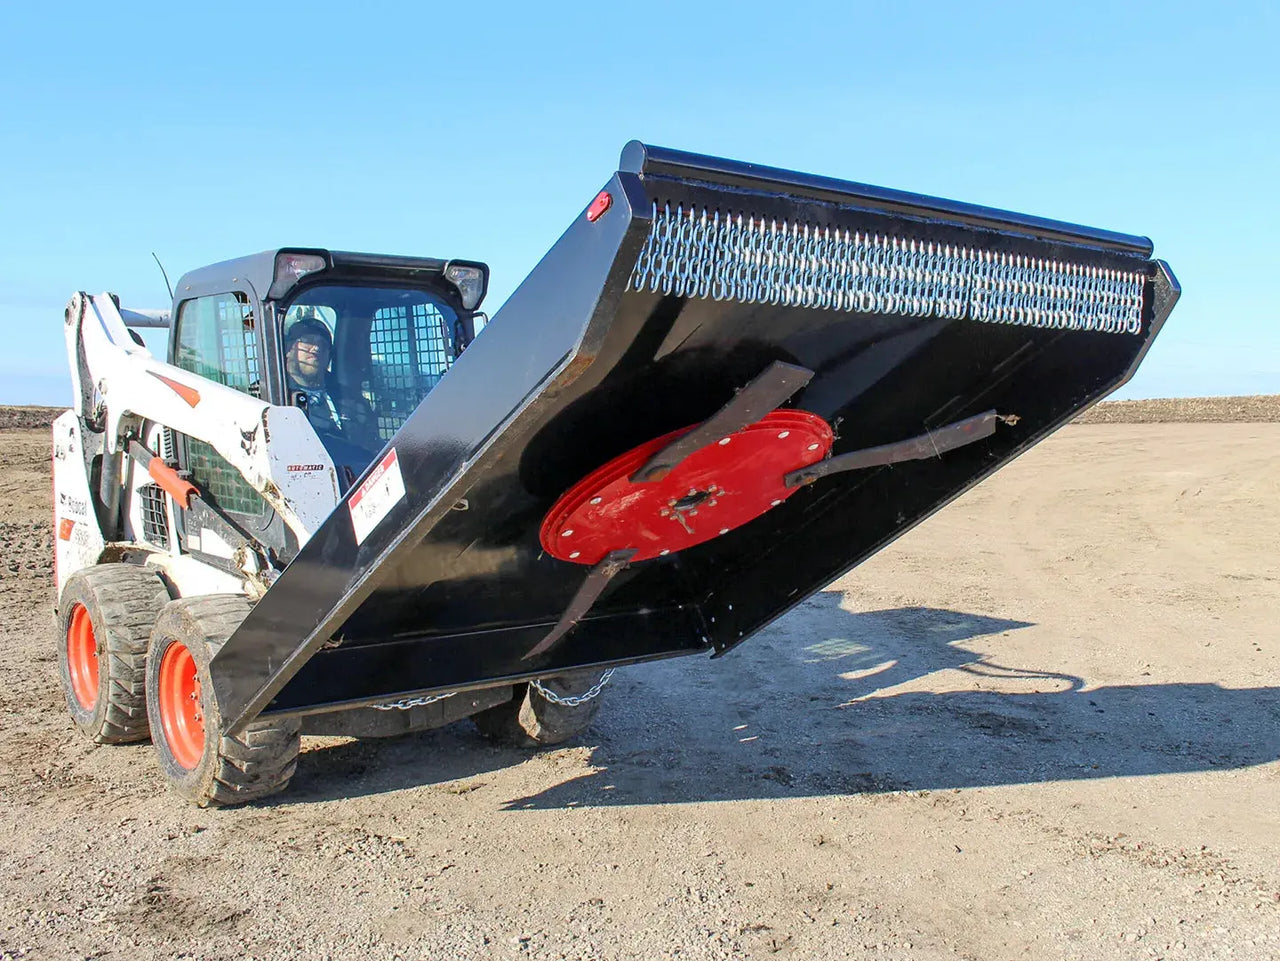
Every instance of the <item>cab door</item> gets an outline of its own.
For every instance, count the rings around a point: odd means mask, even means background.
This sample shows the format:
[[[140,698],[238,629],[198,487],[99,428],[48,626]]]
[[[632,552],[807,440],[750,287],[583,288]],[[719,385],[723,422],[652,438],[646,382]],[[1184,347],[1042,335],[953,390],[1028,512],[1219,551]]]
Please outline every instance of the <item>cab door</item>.
[[[279,550],[286,548],[284,526],[264,499],[211,445],[197,438],[175,434],[175,450],[180,464],[217,510],[212,509],[203,497],[192,501],[190,508],[183,512],[184,548],[207,562],[235,572],[232,553],[249,538]],[[258,317],[262,311],[248,293],[235,290],[188,299],[180,305],[170,346],[171,364],[259,399],[264,396],[262,363],[264,345]]]

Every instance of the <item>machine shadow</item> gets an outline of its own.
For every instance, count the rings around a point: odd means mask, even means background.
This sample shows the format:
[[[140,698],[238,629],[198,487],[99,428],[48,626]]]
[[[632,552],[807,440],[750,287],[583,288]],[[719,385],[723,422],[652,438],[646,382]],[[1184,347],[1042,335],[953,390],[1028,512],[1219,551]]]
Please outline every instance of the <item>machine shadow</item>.
[[[1030,623],[920,607],[864,612],[845,612],[839,591],[820,593],[721,661],[690,657],[620,670],[595,726],[577,745],[591,748],[591,773],[503,802],[508,810],[837,795],[910,789],[939,789],[1241,768],[1280,758],[1280,688],[1225,689],[1209,682],[1087,688],[1083,678],[996,664],[960,646],[974,638],[1030,628]],[[357,741],[314,747],[305,753],[286,804],[461,781],[522,763],[528,753],[490,746],[465,722],[442,730],[385,741]]]

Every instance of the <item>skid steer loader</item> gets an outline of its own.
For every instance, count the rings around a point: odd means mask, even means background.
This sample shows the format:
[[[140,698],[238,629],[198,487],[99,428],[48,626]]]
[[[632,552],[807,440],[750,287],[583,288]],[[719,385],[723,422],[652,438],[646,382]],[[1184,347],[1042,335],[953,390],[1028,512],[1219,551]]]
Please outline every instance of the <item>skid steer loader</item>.
[[[531,745],[555,743],[584,730],[614,667],[673,655],[722,654],[887,544],[1130,378],[1174,305],[1180,288],[1146,239],[869,186],[631,143],[616,172],[478,336],[489,272],[485,264],[287,247],[203,268],[180,278],[170,312],[126,310],[110,295],[74,295],[64,317],[75,404],[53,427],[60,666],[71,716],[86,735],[103,744],[152,738],[166,778],[199,805],[249,802],[285,788],[295,768],[301,734],[386,735],[472,718],[489,735]],[[169,327],[168,362],[154,358],[132,328]]]

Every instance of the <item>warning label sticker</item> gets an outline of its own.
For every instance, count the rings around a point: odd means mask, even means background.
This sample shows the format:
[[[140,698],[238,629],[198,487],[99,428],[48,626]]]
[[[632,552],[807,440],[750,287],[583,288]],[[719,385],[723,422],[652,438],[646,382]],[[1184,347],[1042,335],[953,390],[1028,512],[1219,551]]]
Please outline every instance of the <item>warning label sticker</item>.
[[[398,502],[405,498],[406,492],[396,450],[392,448],[382,459],[370,475],[350,497],[348,504],[357,544],[361,544]]]

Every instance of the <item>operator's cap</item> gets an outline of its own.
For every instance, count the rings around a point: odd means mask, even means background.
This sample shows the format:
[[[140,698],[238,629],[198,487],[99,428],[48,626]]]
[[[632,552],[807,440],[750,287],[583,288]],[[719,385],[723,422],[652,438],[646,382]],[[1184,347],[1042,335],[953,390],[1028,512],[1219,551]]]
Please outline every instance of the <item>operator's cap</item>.
[[[332,336],[327,326],[317,318],[308,316],[300,318],[289,326],[285,333],[284,341],[286,350],[299,340],[305,338],[322,340],[328,348],[332,349]]]

